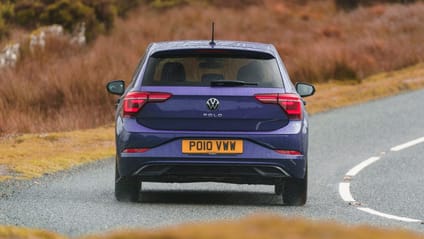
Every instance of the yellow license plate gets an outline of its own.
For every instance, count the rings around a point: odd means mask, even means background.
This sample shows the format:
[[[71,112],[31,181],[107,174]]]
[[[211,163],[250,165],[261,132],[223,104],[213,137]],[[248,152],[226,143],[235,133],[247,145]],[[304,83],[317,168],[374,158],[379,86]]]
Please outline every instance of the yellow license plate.
[[[188,154],[239,154],[243,153],[243,140],[205,140],[191,139],[182,140],[182,152]]]

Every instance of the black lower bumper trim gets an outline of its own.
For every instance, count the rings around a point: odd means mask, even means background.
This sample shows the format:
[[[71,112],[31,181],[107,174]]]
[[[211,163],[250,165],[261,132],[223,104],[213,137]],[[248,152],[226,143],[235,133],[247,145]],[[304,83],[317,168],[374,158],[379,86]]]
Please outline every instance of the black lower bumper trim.
[[[217,182],[224,182],[246,184],[275,184],[291,177],[285,170],[278,166],[262,165],[227,165],[223,166],[209,165],[145,165],[134,173],[133,176],[140,177],[143,181],[162,182],[206,182],[210,181]]]

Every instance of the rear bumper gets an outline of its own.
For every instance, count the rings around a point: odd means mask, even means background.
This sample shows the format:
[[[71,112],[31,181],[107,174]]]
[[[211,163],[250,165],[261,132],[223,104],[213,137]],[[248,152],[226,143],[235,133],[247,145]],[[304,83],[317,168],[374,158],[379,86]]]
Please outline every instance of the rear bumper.
[[[186,160],[182,159],[174,160],[168,160],[161,158],[120,158],[118,165],[121,177],[130,176],[134,176],[139,178],[143,181],[156,182],[224,182],[242,184],[269,184],[271,185],[280,183],[291,178],[304,178],[306,167],[306,160],[302,156],[295,159],[273,160],[251,160],[242,162],[238,162],[233,159],[212,159],[207,160],[201,159],[194,159]]]
[[[117,167],[120,177],[138,176],[144,181],[161,182],[202,182],[206,181],[248,184],[275,184],[291,178],[303,179],[305,175],[307,162],[307,124],[299,121],[290,123],[284,128],[277,131],[269,132],[203,132],[153,131],[140,126],[131,125],[132,121],[126,121],[123,128],[117,125]],[[206,139],[242,139],[244,143],[244,149],[242,154],[228,155],[186,154],[182,153],[182,140],[187,138]],[[145,153],[122,153],[125,148],[150,148]],[[287,155],[278,153],[274,150],[293,150],[299,152],[303,155]],[[130,132],[128,128],[137,129]]]

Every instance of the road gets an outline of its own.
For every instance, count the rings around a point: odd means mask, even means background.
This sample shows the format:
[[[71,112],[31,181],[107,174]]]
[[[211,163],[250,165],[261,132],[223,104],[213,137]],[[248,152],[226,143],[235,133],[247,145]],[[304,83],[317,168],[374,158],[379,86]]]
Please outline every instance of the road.
[[[424,220],[424,208],[422,204],[424,193],[422,186],[424,182],[424,143],[419,143],[400,151],[390,151],[393,147],[424,136],[424,90],[385,99],[314,115],[310,120],[310,176],[308,204],[303,207],[290,207],[282,205],[281,198],[273,194],[273,186],[246,186],[212,183],[188,184],[143,184],[143,200],[139,203],[118,203],[113,196],[113,184],[114,166],[113,159],[108,159],[66,172],[48,176],[29,182],[18,182],[0,185],[0,224],[5,224],[46,229],[71,236],[75,236],[107,230],[138,227],[149,228],[191,222],[221,219],[234,219],[257,213],[270,213],[286,216],[299,216],[314,219],[331,220],[350,225],[367,224],[382,227],[397,227],[424,232],[424,225],[419,222],[407,222],[395,220],[362,211],[357,208],[366,208],[386,214],[411,219]],[[360,205],[354,206],[343,200],[339,191],[340,183],[349,181],[350,196]],[[380,159],[365,167],[353,177],[345,178],[347,172],[365,160],[376,156]]]

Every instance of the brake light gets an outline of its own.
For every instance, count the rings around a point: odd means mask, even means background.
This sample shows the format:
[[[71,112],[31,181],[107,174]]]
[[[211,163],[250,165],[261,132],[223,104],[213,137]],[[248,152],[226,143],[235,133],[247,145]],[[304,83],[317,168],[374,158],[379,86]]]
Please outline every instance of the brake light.
[[[259,101],[265,104],[279,104],[282,108],[286,112],[289,119],[296,120],[301,120],[303,117],[302,105],[302,101],[298,95],[294,94],[280,94],[274,93],[276,94],[261,94],[255,95],[255,98]]]
[[[276,150],[274,151],[280,154],[289,155],[302,155],[299,151],[289,150]]]
[[[148,151],[149,150],[151,149],[149,148],[127,148],[129,149],[125,149],[121,152],[126,153],[143,153]]]
[[[126,117],[133,117],[146,103],[151,102],[162,102],[167,100],[173,95],[169,93],[153,92],[130,92],[125,96],[123,104],[123,116]]]

